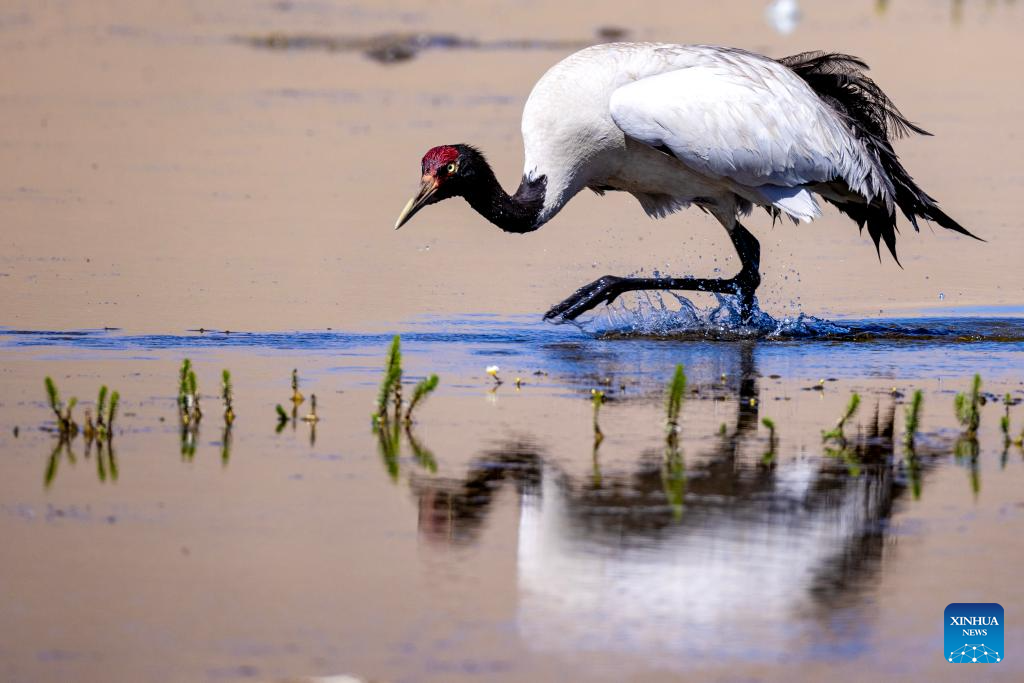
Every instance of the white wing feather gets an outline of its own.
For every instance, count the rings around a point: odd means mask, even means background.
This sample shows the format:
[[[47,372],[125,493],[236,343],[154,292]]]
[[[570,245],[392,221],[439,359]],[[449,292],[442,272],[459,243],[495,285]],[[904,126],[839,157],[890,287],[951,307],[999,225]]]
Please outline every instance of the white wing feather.
[[[609,105],[613,121],[627,135],[654,147],[664,147],[689,167],[711,178],[725,178],[751,189],[764,188],[763,197],[795,217],[807,220],[821,213],[811,195],[800,186],[843,178],[855,190],[869,197],[885,194],[871,159],[843,122],[801,79],[781,65],[764,59],[740,69],[735,62],[696,65],[653,75],[619,87],[612,93]]]

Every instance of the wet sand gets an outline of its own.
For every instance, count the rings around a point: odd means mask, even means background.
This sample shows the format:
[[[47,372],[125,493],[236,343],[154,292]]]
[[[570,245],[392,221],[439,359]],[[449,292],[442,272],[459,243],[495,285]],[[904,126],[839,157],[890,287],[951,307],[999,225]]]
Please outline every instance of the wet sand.
[[[730,3],[703,10],[663,1],[636,7],[602,1],[587,3],[264,3],[8,3],[0,13],[0,222],[0,453],[0,534],[7,550],[0,574],[0,679],[14,681],[289,680],[343,673],[379,681],[538,680],[961,680],[962,670],[941,660],[941,610],[953,601],[996,601],[1007,609],[1007,652],[1022,650],[1020,567],[1024,453],[1002,441],[1000,396],[1022,394],[1022,222],[1014,203],[1022,178],[1017,42],[1024,18],[1020,3],[969,3],[955,22],[946,2],[815,3],[794,35],[781,38],[764,24],[761,3]],[[907,116],[936,135],[898,143],[905,165],[948,212],[989,242],[903,228],[900,269],[833,212],[808,227],[750,221],[763,246],[762,307],[778,317],[799,314],[898,326],[890,338],[723,342],[600,338],[538,322],[545,309],[591,278],[644,269],[701,276],[736,266],[720,228],[697,211],[650,222],[631,198],[580,196],[545,229],[523,237],[503,235],[458,202],[433,207],[397,234],[390,226],[417,184],[419,156],[434,144],[467,141],[483,147],[508,187],[521,175],[520,108],[534,81],[564,50],[434,50],[388,66],[350,50],[256,48],[237,38],[278,34],[366,38],[397,32],[452,34],[479,41],[589,41],[604,27],[624,27],[632,39],[731,44],[778,56],[823,47],[860,55]],[[437,371],[443,379],[395,458],[382,451],[369,422],[386,345],[393,331],[403,332],[409,381]],[[41,381],[48,374],[87,408],[103,382],[124,396],[112,459],[85,453],[82,437],[59,450]],[[174,404],[178,365],[186,355],[196,363],[206,411],[193,456],[183,455]],[[977,457],[958,456],[952,396],[981,371],[986,392]],[[690,380],[679,453],[666,453],[662,388],[676,363],[685,363]],[[305,394],[316,393],[323,422],[274,428],[274,403],[287,403],[290,369],[299,367]],[[854,390],[865,399],[850,428],[850,452],[829,454],[821,440]],[[902,437],[906,401],[916,387],[927,392],[914,474]],[[221,368],[233,370],[238,416],[226,450],[216,392]],[[610,392],[599,421],[606,438],[594,454],[590,389]],[[770,445],[762,417],[775,419],[780,435],[774,467],[763,464]],[[1022,672],[1010,654],[984,675],[1016,681]],[[494,392],[483,368],[494,362],[507,382]],[[946,315],[945,320],[892,321],[906,313]],[[1019,434],[1024,412],[1014,405],[1010,422]]]
[[[0,78],[6,126],[0,134],[0,217],[5,225],[0,280],[6,324],[34,329],[114,326],[142,330],[383,328],[420,313],[538,313],[598,275],[646,270],[702,275],[735,269],[735,258],[717,223],[696,211],[651,222],[628,196],[581,196],[541,231],[520,237],[502,234],[458,201],[433,207],[400,232],[391,230],[396,215],[417,185],[419,158],[433,144],[469,141],[485,149],[507,187],[518,184],[522,160],[519,126],[522,104],[534,81],[563,54],[558,51],[430,51],[404,63],[384,66],[355,52],[254,49],[233,38],[274,32],[373,36],[396,31],[451,33],[477,39],[589,40],[601,26],[621,26],[635,39],[733,44],[775,56],[822,48],[851,52],[868,60],[878,81],[910,118],[936,134],[898,143],[907,167],[948,212],[989,241],[986,245],[925,227],[920,235],[904,227],[900,242],[903,271],[886,256],[879,265],[869,238],[832,211],[813,225],[771,227],[767,216],[754,216],[750,225],[763,243],[761,303],[770,312],[790,311],[791,303],[814,315],[869,315],[934,305],[1021,305],[1023,229],[1013,198],[1019,194],[1022,142],[1015,128],[1024,100],[1016,87],[1016,42],[1024,17],[1017,3],[971,4],[953,24],[948,3],[894,2],[879,16],[873,2],[833,3],[811,9],[793,36],[781,38],[764,24],[760,3],[732,3],[713,11],[682,10],[673,2],[648,3],[642,13],[612,2],[460,5],[287,3],[176,5],[110,2],[41,7],[34,3],[8,5],[0,22]]]

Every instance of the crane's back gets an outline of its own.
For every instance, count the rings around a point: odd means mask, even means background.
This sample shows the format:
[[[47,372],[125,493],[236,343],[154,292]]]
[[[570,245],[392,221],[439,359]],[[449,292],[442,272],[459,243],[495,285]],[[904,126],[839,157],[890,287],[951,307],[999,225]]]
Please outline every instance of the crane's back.
[[[535,85],[524,107],[522,126],[525,154],[524,176],[528,179],[546,175],[548,191],[544,209],[549,216],[594,179],[617,171],[627,150],[625,135],[612,118],[609,105],[613,93],[620,87],[645,78],[694,66],[715,66],[758,82],[772,80],[809,98],[816,97],[809,87],[789,69],[774,60],[739,49],[713,46],[648,43],[615,43],[595,46],[576,52],[550,68]]]

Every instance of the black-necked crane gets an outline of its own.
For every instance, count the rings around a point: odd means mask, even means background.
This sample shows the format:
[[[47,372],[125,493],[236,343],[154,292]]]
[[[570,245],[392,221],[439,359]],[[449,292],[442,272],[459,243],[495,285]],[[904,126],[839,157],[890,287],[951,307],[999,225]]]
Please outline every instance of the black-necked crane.
[[[975,237],[941,210],[933,199],[918,187],[893,151],[892,139],[912,132],[928,134],[907,120],[876,84],[865,75],[866,63],[852,56],[828,53],[804,53],[777,60],[739,49],[698,45],[619,43],[594,46],[574,53],[550,69],[535,85],[524,107],[522,126],[526,162],[521,184],[513,196],[503,190],[484,156],[474,147],[460,143],[431,148],[422,159],[422,187],[397,218],[396,230],[423,207],[459,195],[475,210],[507,233],[526,233],[540,228],[584,187],[600,194],[612,190],[632,193],[649,216],[662,217],[694,204],[715,217],[726,230],[741,260],[740,273],[729,279],[681,277],[654,278],[605,276],[583,287],[546,313],[545,318],[571,319],[626,292],[640,290],[694,290],[738,295],[746,315],[754,308],[754,293],[760,282],[760,244],[738,220],[757,205],[773,216],[808,222],[822,214],[816,196],[836,207],[869,233],[879,253],[882,239],[895,259],[896,208],[918,229],[918,217],[968,236]]]

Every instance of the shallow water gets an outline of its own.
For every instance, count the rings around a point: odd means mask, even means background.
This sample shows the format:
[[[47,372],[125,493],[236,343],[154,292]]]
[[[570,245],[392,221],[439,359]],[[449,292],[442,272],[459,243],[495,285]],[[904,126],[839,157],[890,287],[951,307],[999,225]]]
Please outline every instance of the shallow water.
[[[7,426],[0,440],[6,463],[0,490],[0,532],[16,549],[4,566],[3,657],[7,680],[267,680],[345,672],[382,680],[704,678],[741,675],[761,679],[830,675],[842,679],[954,676],[940,658],[939,622],[945,604],[958,600],[998,601],[1013,615],[1024,603],[1015,568],[1023,558],[1013,539],[1024,527],[1024,450],[1005,443],[998,426],[1004,393],[1023,398],[1024,320],[977,318],[841,321],[849,330],[877,329],[876,336],[811,340],[680,341],[662,338],[601,338],[529,318],[476,315],[414,320],[401,328],[408,383],[436,371],[442,386],[421,408],[414,427],[383,443],[369,423],[388,335],[346,332],[133,334],[122,330],[0,332]],[[52,374],[65,396],[90,397],[102,381],[122,392],[122,416],[109,454],[76,438],[66,449],[50,431],[41,378]],[[177,365],[186,354],[197,366],[206,414],[194,444],[178,434],[175,399]],[[960,444],[951,402],[980,371],[987,401],[977,444]],[[287,402],[291,367],[298,367],[304,394],[317,393],[320,424],[288,423],[276,434],[273,404]],[[689,381],[677,450],[665,442],[662,388],[676,362],[685,364]],[[238,420],[226,434],[216,394],[220,367],[233,370]],[[922,427],[912,452],[903,443],[903,410],[916,387],[925,391]],[[821,442],[854,390],[864,397],[843,445]],[[599,415],[604,440],[594,448],[590,391],[595,387],[609,396]],[[1024,630],[1008,621],[1007,650],[1024,642]],[[1017,679],[1022,671],[1009,656],[995,674]],[[1014,434],[1024,427],[1022,407],[1009,408]],[[918,655],[911,660],[876,656],[891,648]],[[778,440],[773,450],[763,417],[777,424]],[[483,370],[499,364],[500,387]]]

